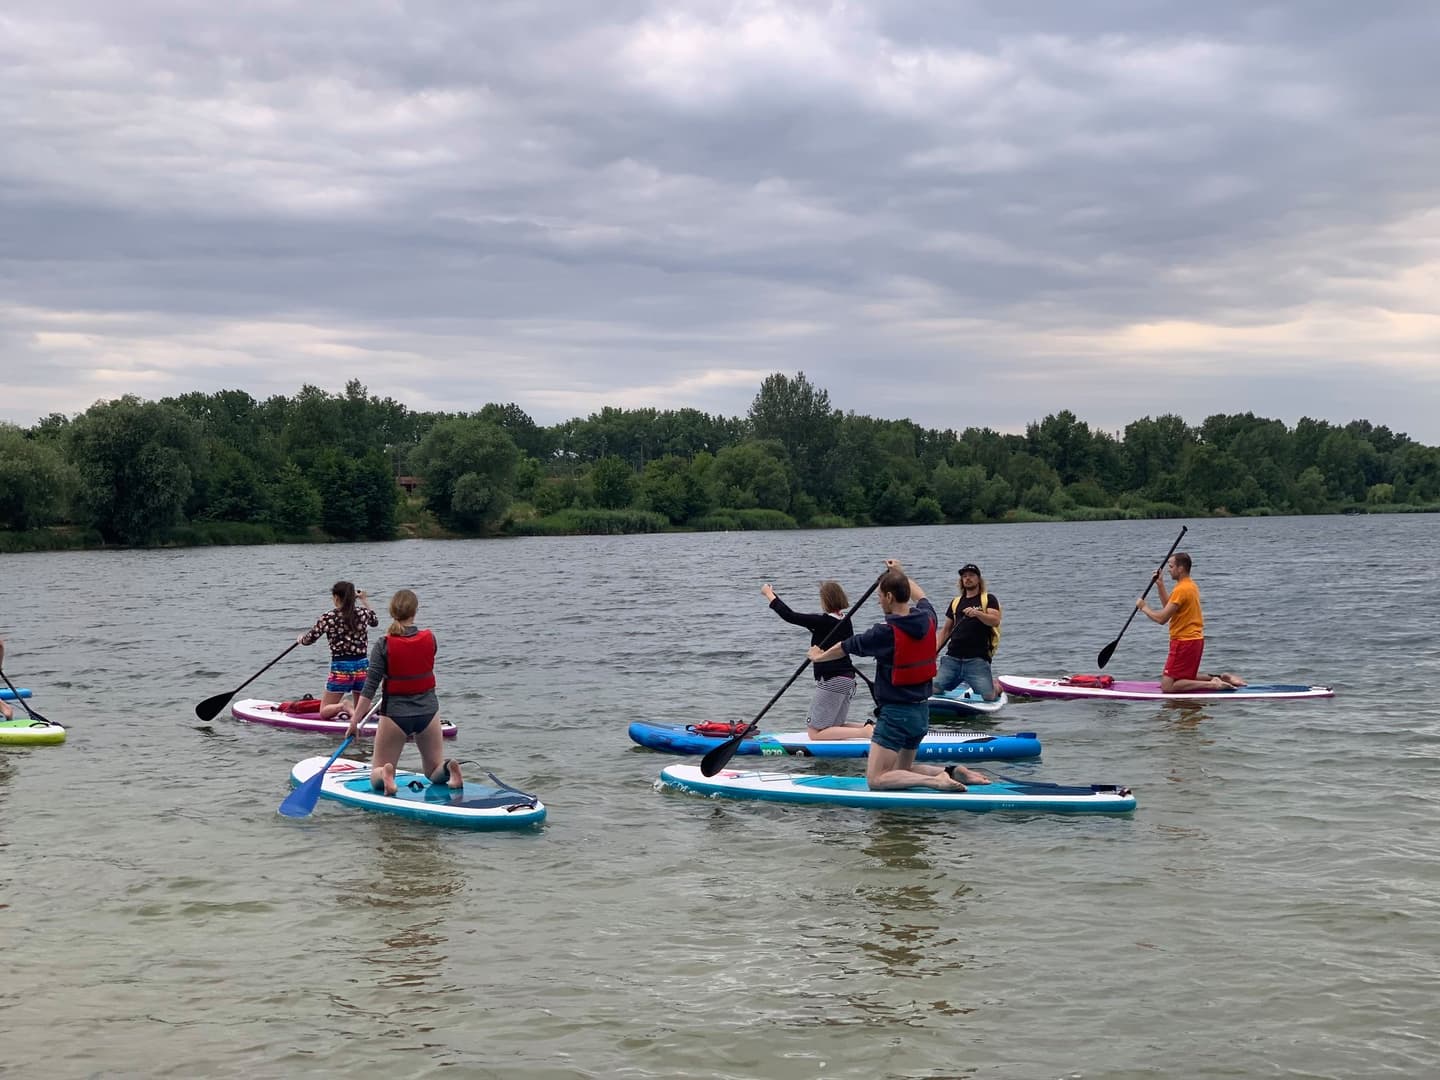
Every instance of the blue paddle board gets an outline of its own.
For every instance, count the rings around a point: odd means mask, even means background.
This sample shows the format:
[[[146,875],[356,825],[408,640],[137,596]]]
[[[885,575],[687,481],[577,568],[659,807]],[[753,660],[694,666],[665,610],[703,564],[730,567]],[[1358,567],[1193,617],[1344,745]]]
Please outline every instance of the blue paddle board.
[[[1005,735],[956,730],[928,733],[917,752],[917,759],[945,761],[993,759],[1014,760],[1038,757],[1041,753],[1040,740],[1034,732]],[[847,739],[815,739],[807,731],[773,733],[758,733],[743,740],[736,753],[740,755],[805,756],[820,758],[865,758],[868,754],[870,743],[868,737]],[[728,740],[723,737],[700,735],[683,725],[665,725],[636,721],[629,724],[628,733],[633,741],[647,748],[680,754],[703,755]]]
[[[370,765],[341,758],[331,766],[322,784],[321,797],[376,812],[388,813],[435,825],[476,830],[522,829],[539,825],[548,813],[538,798],[511,787],[490,774],[491,785],[466,780],[462,790],[431,784],[423,774],[396,769],[397,794],[391,797],[375,791],[370,786]],[[292,768],[291,784],[298,787],[324,767],[329,758],[316,756],[302,760]]]

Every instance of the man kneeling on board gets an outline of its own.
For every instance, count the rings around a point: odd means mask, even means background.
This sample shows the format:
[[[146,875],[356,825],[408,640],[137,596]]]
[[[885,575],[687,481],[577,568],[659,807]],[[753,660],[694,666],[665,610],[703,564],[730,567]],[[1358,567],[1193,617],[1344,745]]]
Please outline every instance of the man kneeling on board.
[[[897,560],[890,559],[876,590],[885,620],[824,650],[813,644],[807,654],[812,663],[836,659],[842,655],[875,657],[877,664],[873,690],[878,710],[867,761],[867,784],[872,791],[924,787],[947,791],[964,791],[965,783],[988,784],[987,776],[956,764],[945,768],[915,763],[915,756],[929,728],[929,699],[936,670],[936,612],[918,584],[908,577]]]

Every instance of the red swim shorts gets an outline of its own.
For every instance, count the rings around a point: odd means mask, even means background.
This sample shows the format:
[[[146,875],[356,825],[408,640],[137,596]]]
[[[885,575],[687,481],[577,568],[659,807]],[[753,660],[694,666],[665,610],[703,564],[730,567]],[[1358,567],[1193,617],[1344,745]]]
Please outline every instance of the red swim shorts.
[[[1204,638],[1183,640],[1172,640],[1166,662],[1163,671],[1164,675],[1176,680],[1195,679],[1199,672],[1204,646]]]

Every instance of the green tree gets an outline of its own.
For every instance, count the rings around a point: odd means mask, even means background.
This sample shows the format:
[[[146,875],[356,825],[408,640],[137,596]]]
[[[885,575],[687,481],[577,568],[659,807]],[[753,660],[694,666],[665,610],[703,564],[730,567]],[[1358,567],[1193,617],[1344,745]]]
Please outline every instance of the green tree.
[[[696,475],[691,463],[676,455],[671,454],[648,462],[639,482],[639,497],[643,507],[665,515],[672,523],[679,524],[705,513],[709,507],[704,485]]]
[[[260,470],[251,458],[223,442],[209,440],[206,464],[196,481],[190,504],[190,517],[195,518],[249,522],[268,521],[270,488]]]
[[[1366,502],[1373,505],[1391,504],[1394,500],[1394,485],[1381,483],[1371,486],[1366,493]]]
[[[773,441],[744,443],[724,449],[716,455],[710,470],[709,484],[714,506],[741,509],[755,507],[785,511],[789,507],[791,488],[786,468],[781,459],[784,449]]]
[[[1292,502],[1298,512],[1304,514],[1317,514],[1325,512],[1328,506],[1325,477],[1318,467],[1310,466],[1301,473],[1295,485]]]
[[[287,462],[271,486],[267,500],[270,507],[271,518],[276,527],[285,533],[300,534],[321,523],[323,508],[321,495],[293,462]]]
[[[1426,505],[1440,500],[1440,447],[1427,447],[1411,443],[1395,452],[1396,495],[1398,499],[1413,505]]]
[[[623,509],[631,504],[636,484],[636,475],[619,456],[608,455],[598,460],[592,468],[589,476],[591,487],[596,505],[605,509]]]
[[[548,460],[556,449],[556,440],[551,430],[537,426],[529,415],[514,403],[498,404],[491,403],[483,406],[476,419],[493,424],[505,431],[520,450],[528,456],[541,461]]]
[[[25,530],[51,524],[63,519],[76,484],[74,473],[54,441],[26,438],[19,428],[8,424],[0,424],[0,527]]]
[[[939,505],[947,518],[953,521],[968,521],[977,508],[981,492],[987,479],[984,467],[977,465],[957,467],[941,463],[932,472],[931,485]]]
[[[1059,413],[1046,416],[1040,423],[1028,425],[1026,436],[1032,454],[1051,468],[1058,475],[1060,483],[1068,484],[1091,475],[1094,461],[1091,433],[1087,424],[1079,421],[1071,411],[1063,410]]]
[[[179,520],[201,462],[200,427],[195,421],[172,406],[127,395],[115,401],[98,403],[71,423],[68,433],[71,459],[79,474],[79,498],[85,515],[107,541],[129,544],[153,543]]]
[[[978,500],[977,508],[984,517],[994,520],[998,520],[1015,505],[1014,490],[1009,482],[998,476],[988,480],[982,488]]]
[[[944,514],[937,499],[927,496],[917,499],[912,517],[912,523],[919,525],[937,524],[944,520]]]
[[[897,478],[892,478],[875,502],[871,511],[874,522],[883,525],[901,525],[908,522],[915,510],[916,500],[914,490]]]
[[[1363,501],[1366,485],[1365,471],[1362,462],[1361,445],[1373,456],[1373,447],[1359,442],[1351,435],[1339,428],[1328,432],[1322,440],[1316,454],[1315,464],[1324,476],[1330,497],[1337,501]]]
[[[325,449],[314,458],[309,477],[322,497],[321,525],[326,532],[343,539],[388,539],[393,537],[399,493],[387,456],[377,450],[372,450],[358,458],[347,457],[332,449]]]
[[[1155,419],[1145,417],[1126,426],[1123,446],[1130,465],[1128,485],[1131,490],[1152,489],[1164,475],[1178,473],[1184,448],[1195,441],[1194,434],[1179,415],[1167,414]]]
[[[749,410],[748,421],[756,440],[774,440],[784,448],[784,459],[792,463],[801,487],[815,495],[822,486],[821,478],[827,455],[836,444],[840,414],[830,405],[828,391],[814,387],[801,371],[793,379],[777,372],[765,379]]]
[[[443,419],[431,428],[410,457],[412,471],[422,479],[425,502],[443,524],[452,529],[487,531],[498,525],[508,511],[514,488],[520,453],[512,439],[496,425],[475,419]],[[461,478],[474,477],[457,489]]]

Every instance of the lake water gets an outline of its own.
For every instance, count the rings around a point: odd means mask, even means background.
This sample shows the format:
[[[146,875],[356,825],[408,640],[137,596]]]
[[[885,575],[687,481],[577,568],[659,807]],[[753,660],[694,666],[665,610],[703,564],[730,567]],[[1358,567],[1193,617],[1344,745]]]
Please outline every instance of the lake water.
[[[998,671],[1040,675],[1092,670],[1180,528],[1175,521],[0,555],[8,675],[72,733],[66,746],[0,752],[0,1065],[17,1076],[450,1076],[507,1078],[1416,1077],[1440,1073],[1440,840],[1436,840],[1439,658],[1434,632],[1440,517],[1197,520],[1185,540],[1206,605],[1207,664],[1259,680],[1334,684],[1334,700],[1207,705],[1013,702],[998,729],[1038,731],[1044,757],[1003,771],[1056,782],[1121,782],[1136,789],[1138,812],[1118,818],[865,812],[715,801],[653,788],[666,757],[630,745],[629,720],[750,719],[802,661],[808,636],[767,612],[762,582],[809,611],[819,577],[835,576],[857,597],[893,555],[939,598],[948,600],[958,564],[977,561],[1006,612]],[[323,802],[303,823],[277,816],[293,761],[333,749],[332,739],[194,718],[193,705],[248,678],[317,617],[338,577],[354,578],[380,605],[398,587],[414,588],[440,641],[439,692],[462,754],[545,799],[549,823],[527,835],[448,833]],[[324,643],[292,652],[241,695],[284,698],[322,687]],[[1166,651],[1165,630],[1137,617],[1106,670],[1118,676],[1154,677]],[[803,727],[808,674],[773,709],[766,726]]]

